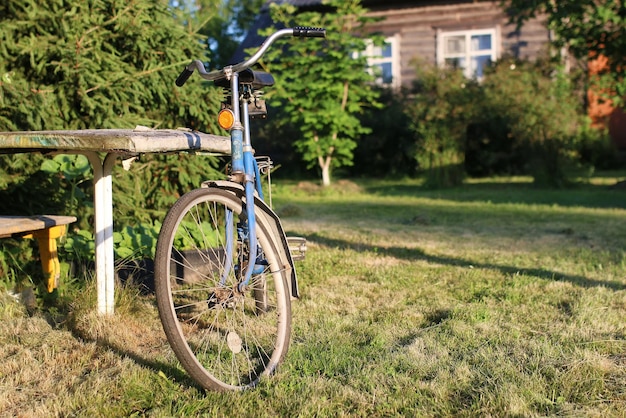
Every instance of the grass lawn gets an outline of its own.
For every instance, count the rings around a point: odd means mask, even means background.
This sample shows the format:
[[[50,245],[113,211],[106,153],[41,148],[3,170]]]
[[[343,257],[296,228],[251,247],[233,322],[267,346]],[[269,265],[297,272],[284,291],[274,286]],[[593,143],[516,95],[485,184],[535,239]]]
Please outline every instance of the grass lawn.
[[[277,374],[254,390],[243,393],[206,393],[194,386],[173,357],[158,321],[153,295],[142,296],[135,287],[127,286],[117,293],[116,315],[105,319],[95,314],[95,283],[65,285],[57,309],[40,310],[31,316],[9,296],[0,294],[0,416],[49,416],[315,416],[550,416],[626,416],[626,190],[607,187],[617,181],[614,175],[594,178],[591,183],[567,190],[536,190],[525,177],[471,181],[459,189],[425,190],[417,180],[340,182],[327,191],[311,184],[278,183],[273,190],[274,204],[288,233],[309,239],[307,259],[297,265],[302,298],[293,304],[293,330],[290,351]]]

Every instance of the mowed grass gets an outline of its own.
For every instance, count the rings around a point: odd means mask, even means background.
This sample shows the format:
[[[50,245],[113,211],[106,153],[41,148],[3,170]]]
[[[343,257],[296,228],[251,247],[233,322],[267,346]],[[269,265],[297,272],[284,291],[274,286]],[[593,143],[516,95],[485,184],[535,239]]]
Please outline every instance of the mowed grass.
[[[95,283],[64,293],[57,311],[39,311],[31,317],[7,296],[2,297],[0,314],[0,415],[47,416],[369,416],[626,416],[626,190],[609,188],[617,179],[612,176],[569,190],[537,190],[524,178],[471,181],[458,189],[426,191],[417,180],[340,182],[327,191],[310,184],[280,183],[273,189],[274,204],[289,235],[305,236],[310,244],[306,260],[297,264],[302,298],[293,304],[293,331],[290,352],[277,374],[254,390],[243,393],[206,393],[194,386],[171,354],[158,320],[153,296],[142,296],[132,284],[118,291],[116,314],[108,319],[95,315]]]

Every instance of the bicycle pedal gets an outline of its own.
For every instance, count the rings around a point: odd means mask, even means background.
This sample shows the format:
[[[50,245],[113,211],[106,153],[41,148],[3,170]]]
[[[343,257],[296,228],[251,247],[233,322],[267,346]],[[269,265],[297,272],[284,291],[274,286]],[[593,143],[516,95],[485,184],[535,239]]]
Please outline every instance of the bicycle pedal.
[[[288,246],[293,260],[296,261],[300,261],[305,259],[305,255],[307,250],[306,238],[300,237],[287,237]]]

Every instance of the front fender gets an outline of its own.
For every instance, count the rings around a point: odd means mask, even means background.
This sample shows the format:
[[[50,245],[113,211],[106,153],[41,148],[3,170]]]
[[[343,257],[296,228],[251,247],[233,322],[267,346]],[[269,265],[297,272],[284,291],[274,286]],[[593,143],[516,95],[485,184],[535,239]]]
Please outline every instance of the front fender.
[[[256,211],[256,216],[262,218],[263,222],[270,227],[270,237],[280,254],[281,260],[285,269],[290,276],[288,282],[290,293],[292,298],[300,298],[296,270],[294,264],[293,258],[289,249],[287,238],[279,218],[273,210],[262,200],[255,194],[255,205],[260,211]],[[211,188],[211,187],[227,191],[234,194],[242,200],[245,196],[245,190],[242,184],[224,180],[218,180],[216,181],[207,181],[202,183],[202,187]]]

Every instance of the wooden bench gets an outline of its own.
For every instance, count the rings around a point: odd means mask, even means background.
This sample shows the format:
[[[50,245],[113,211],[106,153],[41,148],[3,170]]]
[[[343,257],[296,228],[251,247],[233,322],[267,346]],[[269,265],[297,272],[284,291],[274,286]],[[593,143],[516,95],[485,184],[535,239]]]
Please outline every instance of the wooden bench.
[[[66,231],[66,225],[76,221],[76,217],[68,216],[46,215],[41,215],[37,216],[0,216],[0,238],[15,237],[37,239],[42,267],[46,279],[46,283],[48,292],[53,292],[58,286],[58,282],[60,275],[60,264],[58,260],[57,246],[56,239],[64,235]]]

